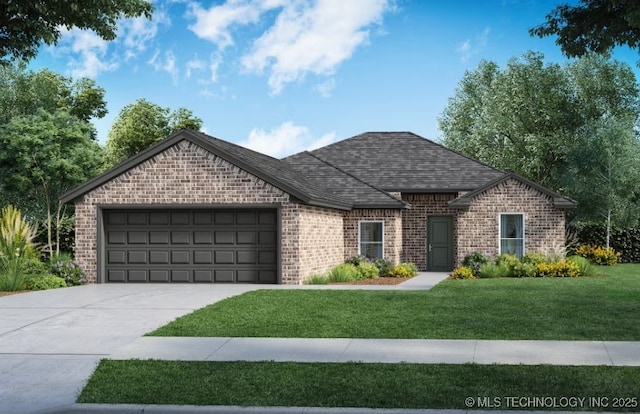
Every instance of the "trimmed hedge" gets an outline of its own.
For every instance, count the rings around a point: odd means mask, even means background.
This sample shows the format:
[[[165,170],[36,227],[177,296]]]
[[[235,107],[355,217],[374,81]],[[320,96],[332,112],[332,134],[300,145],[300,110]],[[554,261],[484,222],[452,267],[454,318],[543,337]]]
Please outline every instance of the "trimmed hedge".
[[[610,246],[616,251],[621,253],[620,261],[623,263],[640,263],[640,227],[629,229],[612,228],[610,236]],[[600,246],[605,246],[606,242],[606,225],[589,223],[585,224],[573,224],[571,227],[576,230],[579,244],[588,244]]]

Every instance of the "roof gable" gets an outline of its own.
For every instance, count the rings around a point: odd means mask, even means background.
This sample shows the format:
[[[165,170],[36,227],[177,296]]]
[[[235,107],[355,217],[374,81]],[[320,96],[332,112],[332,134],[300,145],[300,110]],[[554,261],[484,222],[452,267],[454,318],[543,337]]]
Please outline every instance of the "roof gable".
[[[564,209],[577,208],[577,202],[569,198],[552,191],[519,175],[514,173],[506,173],[501,177],[473,191],[467,193],[449,202],[449,206],[453,208],[466,208],[470,206],[474,197],[508,180],[513,179],[521,182],[528,186],[533,188],[542,193],[550,197],[553,201],[554,207]]]
[[[186,130],[181,130],[98,176],[64,194],[60,199],[64,203],[70,202],[102,185],[182,141],[187,140],[222,158],[268,183],[282,190],[306,204],[348,210],[352,208],[351,203],[333,194],[316,183],[309,180],[281,161],[273,158],[225,141],[214,138],[202,133]]]
[[[503,172],[410,132],[368,132],[312,151],[311,153],[354,176],[376,187],[387,191],[410,192],[453,192],[474,190],[502,176]]]

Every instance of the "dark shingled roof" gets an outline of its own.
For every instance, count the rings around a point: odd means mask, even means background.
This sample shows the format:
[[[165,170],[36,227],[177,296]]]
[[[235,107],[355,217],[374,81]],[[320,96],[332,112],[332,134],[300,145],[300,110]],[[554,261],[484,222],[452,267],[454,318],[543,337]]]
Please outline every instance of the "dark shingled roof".
[[[474,190],[490,182],[503,176],[503,172],[451,150],[441,145],[409,132],[367,132],[312,151],[313,155],[324,160],[380,189],[397,192],[449,192]]]
[[[125,172],[133,168],[183,140],[190,141],[291,195],[306,204],[329,207],[348,210],[352,208],[352,203],[339,197],[325,189],[320,183],[308,179],[282,161],[228,142],[197,132],[186,130],[181,130],[80,186],[68,192],[61,197],[61,201],[65,203],[76,199]]]
[[[298,171],[309,179],[317,182],[332,193],[343,199],[351,202],[354,208],[406,208],[407,204],[401,200],[381,190],[376,188],[328,163],[308,152],[302,152],[281,160]]]

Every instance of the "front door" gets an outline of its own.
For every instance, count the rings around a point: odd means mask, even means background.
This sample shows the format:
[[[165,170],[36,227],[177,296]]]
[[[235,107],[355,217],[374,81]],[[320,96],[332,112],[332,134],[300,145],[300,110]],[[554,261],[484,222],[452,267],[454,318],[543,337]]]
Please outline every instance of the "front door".
[[[431,271],[448,272],[453,270],[453,216],[429,216],[427,219],[427,225],[428,229],[427,236],[427,270]]]

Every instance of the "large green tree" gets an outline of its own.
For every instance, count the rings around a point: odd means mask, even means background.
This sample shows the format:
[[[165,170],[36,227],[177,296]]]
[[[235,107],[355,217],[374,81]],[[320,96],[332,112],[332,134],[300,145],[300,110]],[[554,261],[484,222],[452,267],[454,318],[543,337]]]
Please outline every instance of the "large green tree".
[[[61,36],[62,27],[68,29],[75,27],[92,30],[105,40],[114,40],[117,35],[117,21],[124,17],[133,17],[144,16],[151,18],[153,7],[149,0],[93,0],[89,2],[80,0],[0,0],[0,64],[22,59],[28,60],[36,56],[39,46],[43,43],[51,45],[57,43]]]
[[[143,99],[138,99],[135,103],[128,105],[122,109],[119,115],[113,124],[108,136],[107,145],[107,166],[111,166],[136,154],[156,142],[181,129],[199,130],[202,125],[202,120],[194,115],[192,111],[184,108],[180,108],[174,111]]]
[[[561,4],[551,11],[546,17],[546,22],[529,30],[531,34],[541,37],[552,35],[558,35],[556,42],[568,57],[580,57],[592,52],[601,54],[609,52],[616,46],[625,45],[635,49],[640,48],[640,3],[636,0],[580,0],[577,5]]]
[[[0,205],[15,204],[28,216],[45,224],[48,250],[53,251],[57,246],[55,241],[64,210],[56,200],[61,193],[95,175],[102,159],[102,149],[95,141],[96,132],[89,120],[106,115],[105,91],[89,79],[74,80],[45,69],[35,72],[26,70],[24,63],[0,66]]]
[[[504,170],[513,171],[577,199],[579,203],[578,218],[588,220],[601,219],[601,211],[595,206],[602,205],[602,197],[594,191],[584,191],[585,181],[574,177],[578,170],[585,180],[596,180],[597,168],[588,168],[589,163],[584,156],[595,148],[596,143],[609,149],[616,174],[610,175],[614,181],[625,174],[629,175],[632,164],[615,155],[619,152],[630,153],[638,144],[634,127],[639,114],[638,105],[639,91],[633,72],[628,65],[613,61],[604,56],[591,55],[566,65],[545,64],[543,55],[531,52],[520,58],[511,59],[503,69],[493,62],[482,62],[477,69],[465,74],[439,121],[445,145]],[[618,194],[627,201],[633,200],[636,192]],[[630,222],[615,214],[613,218],[619,223]],[[611,185],[617,188],[624,185],[617,181]],[[623,204],[619,200],[608,204]]]

